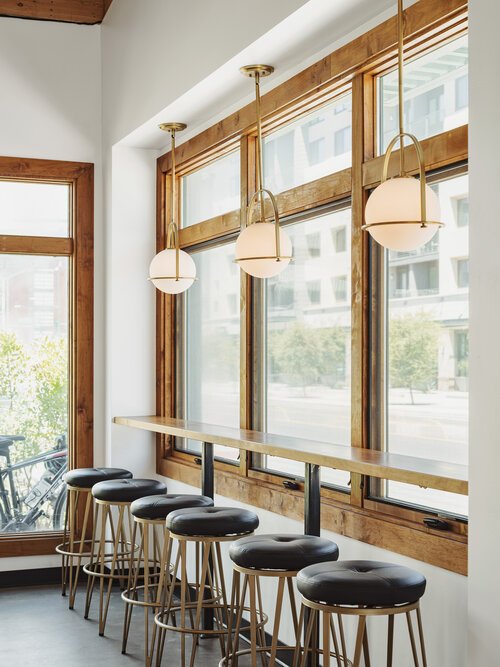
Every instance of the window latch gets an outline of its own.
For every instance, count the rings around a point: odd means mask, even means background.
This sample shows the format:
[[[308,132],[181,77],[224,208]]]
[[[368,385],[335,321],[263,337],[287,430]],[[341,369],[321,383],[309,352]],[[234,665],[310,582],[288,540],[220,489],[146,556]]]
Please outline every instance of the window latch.
[[[426,517],[422,520],[427,527],[437,530],[446,531],[450,529],[449,523],[441,519],[434,517]]]
[[[283,480],[283,486],[288,489],[293,490],[299,490],[301,486],[297,482],[289,480],[285,480],[284,482]]]
[[[194,459],[194,463],[201,466],[202,464],[202,459],[199,457],[195,457]]]

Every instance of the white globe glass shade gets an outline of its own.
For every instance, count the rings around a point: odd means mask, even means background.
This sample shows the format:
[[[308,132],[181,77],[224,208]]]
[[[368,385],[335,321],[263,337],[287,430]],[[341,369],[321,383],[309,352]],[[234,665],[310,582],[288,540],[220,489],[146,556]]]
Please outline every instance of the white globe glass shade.
[[[180,249],[179,254],[179,280],[175,280],[176,272],[176,253],[175,249],[165,249],[156,255],[151,262],[149,272],[150,278],[156,288],[163,292],[170,294],[178,294],[183,292],[189,288],[193,283],[196,277],[196,267],[194,262],[190,255]]]
[[[404,221],[421,221],[420,181],[412,177],[395,177],[382,183],[373,191],[368,200],[365,211],[365,223],[372,225],[367,230],[380,245],[395,251],[408,251],[413,250],[427,243],[438,231],[439,225],[429,225],[423,228],[419,222],[412,224],[396,224]],[[438,197],[432,189],[426,185],[426,220],[440,222],[440,206]],[[378,225],[379,222],[391,222],[395,224],[388,224]]]
[[[282,258],[279,262],[273,257],[276,257],[276,247],[275,224],[266,222],[258,222],[249,225],[241,232],[236,242],[236,259],[243,270],[254,277],[261,278],[268,278],[278,275],[288,266],[292,252],[292,244],[286,232],[280,228],[280,254]]]

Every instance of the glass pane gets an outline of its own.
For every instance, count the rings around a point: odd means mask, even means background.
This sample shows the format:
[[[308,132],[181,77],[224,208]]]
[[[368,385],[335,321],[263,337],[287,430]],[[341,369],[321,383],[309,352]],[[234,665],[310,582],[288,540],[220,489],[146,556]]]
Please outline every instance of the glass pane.
[[[268,135],[264,140],[264,172],[265,186],[276,194],[351,166],[352,110],[352,98],[349,94],[293,122]]]
[[[464,175],[432,185],[439,197],[445,225],[432,240],[420,249],[410,252],[390,252],[388,259],[388,370],[389,375],[387,445],[390,452],[467,465],[468,459],[468,356],[469,352],[468,239],[468,226],[461,224],[459,212],[468,196],[468,177]],[[389,482],[387,486],[389,497],[459,514],[467,513],[467,497]]]
[[[0,531],[9,532],[61,529],[64,521],[65,490],[62,478],[67,466],[68,404],[68,276],[69,258],[10,255],[0,255]]]
[[[240,334],[240,278],[238,266],[233,262],[235,250],[233,243],[194,254],[198,279],[186,294],[186,388],[186,418],[212,424],[239,428]],[[215,446],[215,456],[237,461],[240,450],[219,446]],[[200,442],[188,442],[189,451],[200,451]]]
[[[52,184],[11,181],[0,181],[0,234],[11,235],[23,235],[65,237],[69,236],[70,198],[70,187],[66,184]]]
[[[294,248],[294,262],[279,276],[267,281],[266,302],[267,432],[350,446],[350,356],[351,322],[350,283],[351,267],[350,244],[337,241],[343,237],[350,238],[351,222],[350,208],[291,225],[286,227]],[[295,476],[304,476],[304,465],[268,456],[265,467]],[[347,485],[349,477],[348,473],[322,468],[322,481],[343,486]]]
[[[468,37],[463,36],[423,56],[406,63],[404,67],[404,109],[405,131],[413,134],[421,140],[468,123]],[[397,71],[395,70],[379,78],[379,129],[381,152],[385,152],[388,144],[398,131],[398,84]]]
[[[235,151],[221,158],[182,178],[182,226],[185,227],[240,208],[240,151]]]

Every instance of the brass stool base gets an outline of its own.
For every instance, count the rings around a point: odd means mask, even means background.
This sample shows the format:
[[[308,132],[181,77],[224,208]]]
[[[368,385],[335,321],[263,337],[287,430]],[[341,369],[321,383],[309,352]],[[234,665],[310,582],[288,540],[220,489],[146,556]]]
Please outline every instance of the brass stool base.
[[[68,608],[73,610],[80,572],[83,558],[88,558],[91,554],[91,549],[86,551],[86,545],[91,545],[91,539],[84,538],[91,520],[92,508],[92,499],[91,488],[83,488],[67,485],[67,496],[63,536],[63,542],[56,547],[56,552],[62,556],[61,579],[61,593],[64,597],[68,588],[69,596]],[[80,499],[86,495],[81,534],[77,535],[78,525],[78,516],[80,508]]]

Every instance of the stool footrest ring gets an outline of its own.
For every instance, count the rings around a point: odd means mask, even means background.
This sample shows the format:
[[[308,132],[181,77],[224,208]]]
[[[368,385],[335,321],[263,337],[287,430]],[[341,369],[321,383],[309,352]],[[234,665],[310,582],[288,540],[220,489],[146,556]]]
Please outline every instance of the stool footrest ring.
[[[237,659],[242,656],[249,655],[252,653],[252,648],[240,650],[230,655],[228,660],[227,656],[223,657],[218,663],[218,667],[228,667],[228,665],[232,663],[233,658]],[[339,658],[342,662],[343,667],[353,667],[352,661],[341,654],[339,655],[331,651],[330,653],[330,657],[335,659]],[[297,651],[297,646],[284,646],[280,645],[274,649],[276,652],[285,651]],[[273,649],[271,646],[266,646],[264,647],[256,647],[256,653],[271,653]],[[316,649],[314,652],[318,655],[323,655],[323,649]],[[308,649],[308,653],[312,653],[313,649]],[[303,653],[302,647],[299,653]]]

